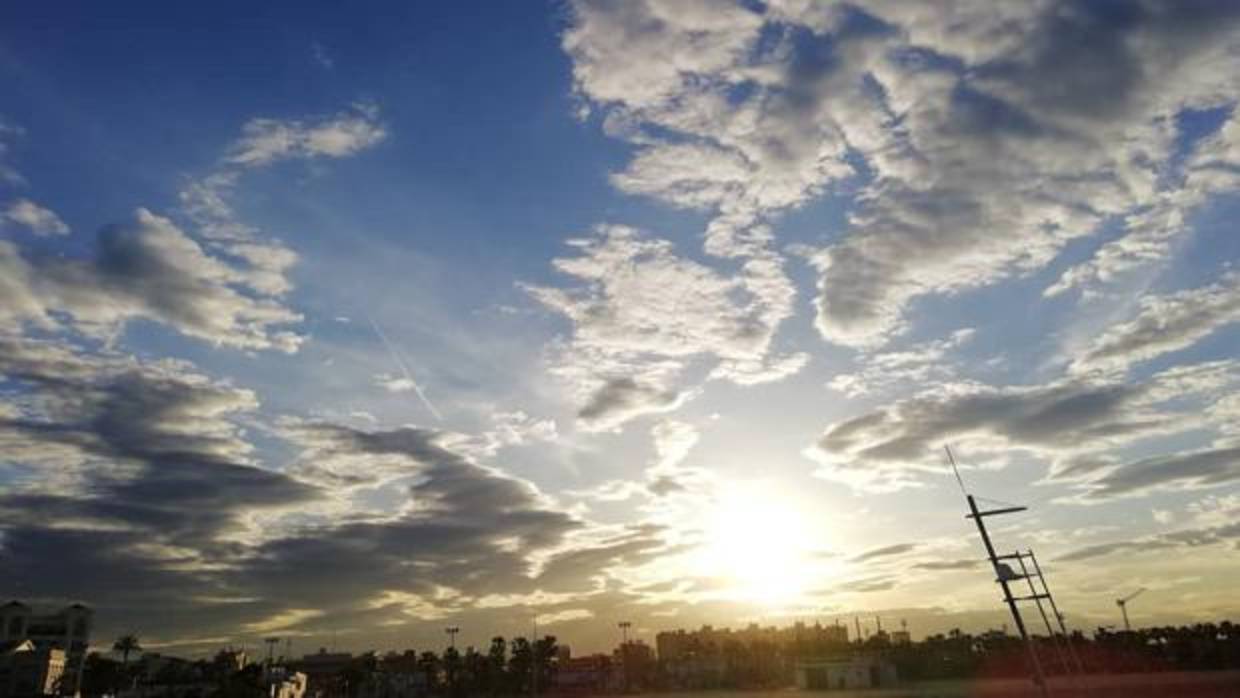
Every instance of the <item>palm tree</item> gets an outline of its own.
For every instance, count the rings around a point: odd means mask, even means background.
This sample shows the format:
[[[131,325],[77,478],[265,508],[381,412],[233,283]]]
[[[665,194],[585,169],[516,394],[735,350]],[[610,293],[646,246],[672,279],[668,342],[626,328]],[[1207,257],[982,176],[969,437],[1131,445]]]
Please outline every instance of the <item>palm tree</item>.
[[[455,647],[449,647],[443,652],[441,664],[443,669],[444,677],[446,684],[447,694],[455,698],[459,698],[460,694],[461,682],[460,683],[461,656]]]
[[[129,655],[133,652],[141,651],[141,647],[137,636],[131,634],[125,635],[117,639],[113,645],[112,650],[122,653],[122,665],[127,666]]]
[[[469,646],[463,656],[462,681],[463,690],[466,695],[477,695],[487,688],[486,678],[487,672],[487,657]]]
[[[121,676],[127,675],[129,657],[131,653],[138,652],[142,650],[137,636],[130,634],[122,636],[115,641],[112,648],[113,650],[122,654],[122,665]]]
[[[531,679],[533,675],[533,657],[532,644],[525,637],[519,637],[512,640],[507,669],[507,674],[509,682],[509,692],[515,694],[524,693],[530,690],[533,686]]]
[[[439,657],[432,651],[423,651],[417,661],[417,665],[423,672],[425,676],[428,688],[432,693],[436,692],[439,684],[439,678],[441,663]]]
[[[497,636],[492,639],[486,662],[486,683],[491,696],[495,696],[505,691],[506,687],[507,644],[503,636]]]
[[[547,635],[535,641],[532,646],[532,673],[531,678],[533,688],[549,686],[554,675],[555,667],[554,662],[557,650],[556,637]]]

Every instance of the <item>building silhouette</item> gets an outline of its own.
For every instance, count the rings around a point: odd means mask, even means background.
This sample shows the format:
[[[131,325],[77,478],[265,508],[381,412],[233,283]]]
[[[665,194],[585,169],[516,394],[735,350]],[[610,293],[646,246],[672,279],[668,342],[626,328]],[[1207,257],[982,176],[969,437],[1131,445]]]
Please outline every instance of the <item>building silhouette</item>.
[[[47,679],[42,684],[43,694],[75,694],[80,691],[82,671],[88,650],[94,614],[91,609],[81,604],[74,604],[52,612],[38,612],[26,604],[13,600],[0,607],[0,647],[7,648],[3,661],[10,666],[9,675],[11,679],[18,674],[27,675],[34,672],[47,676],[56,675],[55,685],[49,692]],[[41,664],[41,669],[31,668],[30,663]]]

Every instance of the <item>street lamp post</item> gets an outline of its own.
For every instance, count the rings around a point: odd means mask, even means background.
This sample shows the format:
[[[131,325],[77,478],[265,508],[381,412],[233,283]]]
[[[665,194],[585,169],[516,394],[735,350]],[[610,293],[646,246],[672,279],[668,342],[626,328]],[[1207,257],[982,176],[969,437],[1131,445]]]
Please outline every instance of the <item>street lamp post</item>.
[[[630,621],[625,620],[618,623],[618,627],[622,630],[622,643],[620,648],[621,654],[621,669],[623,676],[624,692],[628,693],[630,685],[630,672],[629,661],[630,649],[628,646],[628,631],[632,625]]]
[[[449,635],[450,639],[450,647],[455,650],[455,638],[460,629],[458,626],[450,626],[445,628],[445,632]]]
[[[268,652],[267,663],[267,670],[270,672],[274,664],[274,646],[279,643],[280,639],[279,637],[267,637],[264,641],[267,645]]]

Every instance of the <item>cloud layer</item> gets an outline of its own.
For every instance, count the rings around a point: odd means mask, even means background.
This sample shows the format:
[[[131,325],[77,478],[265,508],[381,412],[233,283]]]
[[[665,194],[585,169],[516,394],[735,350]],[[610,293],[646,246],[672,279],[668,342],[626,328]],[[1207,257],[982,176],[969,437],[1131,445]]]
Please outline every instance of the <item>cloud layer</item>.
[[[99,232],[94,256],[76,259],[24,257],[14,244],[0,241],[0,267],[18,301],[0,311],[0,317],[12,327],[26,323],[47,327],[58,325],[55,314],[63,314],[72,328],[90,337],[108,338],[122,331],[127,323],[140,318],[162,323],[184,334],[213,343],[241,348],[295,351],[300,340],[293,332],[279,328],[299,321],[302,317],[254,288],[246,274],[218,256],[212,255],[170,220],[139,208],[131,222],[105,227]]]
[[[1161,171],[1175,155],[1174,118],[1185,110],[1228,106],[1235,95],[1236,12],[1230,7],[1198,8],[1175,3],[1143,3],[1125,8],[1054,2],[1018,6],[963,2],[930,9],[892,2],[867,2],[860,8],[788,2],[771,3],[761,10],[730,3],[684,3],[649,1],[623,5],[579,1],[563,45],[573,59],[576,88],[604,111],[608,130],[636,145],[636,155],[614,181],[624,190],[718,212],[707,234],[707,250],[717,254],[748,254],[765,246],[765,230],[757,221],[847,182],[861,182],[847,232],[839,241],[806,253],[820,273],[817,326],[827,340],[853,346],[874,346],[905,328],[908,303],[927,294],[959,291],[1041,268],[1056,258],[1068,242],[1092,235],[1109,219],[1146,214],[1146,207],[1174,193],[1161,183]],[[1071,278],[1116,274],[1117,261],[1101,261]],[[1199,190],[1200,172],[1226,169],[1194,161],[1187,186]],[[1138,248],[1148,226],[1132,222],[1125,247]],[[1128,253],[1100,252],[1108,260]]]
[[[978,460],[1005,463],[1004,451],[1020,451],[1049,460],[1051,479],[1082,481],[1090,499],[1103,499],[1166,485],[1234,481],[1234,459],[1227,448],[1148,459],[1123,465],[1114,454],[1130,445],[1157,438],[1204,429],[1225,429],[1226,419],[1216,412],[1238,380],[1235,363],[1228,361],[1171,368],[1142,383],[1108,379],[1067,379],[1046,385],[999,387],[970,383],[943,384],[879,409],[832,424],[807,454],[821,463],[820,475],[863,488],[888,489],[918,485],[928,475],[945,474],[941,451],[943,444],[958,444]]]

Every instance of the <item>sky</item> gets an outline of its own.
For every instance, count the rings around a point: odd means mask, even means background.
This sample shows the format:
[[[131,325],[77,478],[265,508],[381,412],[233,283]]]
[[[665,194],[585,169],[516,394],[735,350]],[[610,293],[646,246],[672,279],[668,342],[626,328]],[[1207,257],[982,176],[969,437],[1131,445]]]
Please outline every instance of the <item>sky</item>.
[[[943,447],[951,445],[970,493],[1030,510],[992,521],[999,550],[1034,549],[1070,625],[1087,630],[1121,623],[1114,600],[1145,586],[1128,611],[1138,626],[1222,619],[1240,612],[1240,268],[1240,4],[1208,2],[863,2],[654,0],[538,3],[80,3],[6,3],[0,17],[0,595],[48,607],[77,600],[96,608],[98,643],[131,631],[150,649],[191,655],[280,635],[298,651],[442,647],[445,625],[460,626],[460,645],[484,646],[493,635],[553,634],[579,652],[611,648],[625,619],[646,642],[662,629],[883,618],[923,634],[997,627],[1007,619]]]

